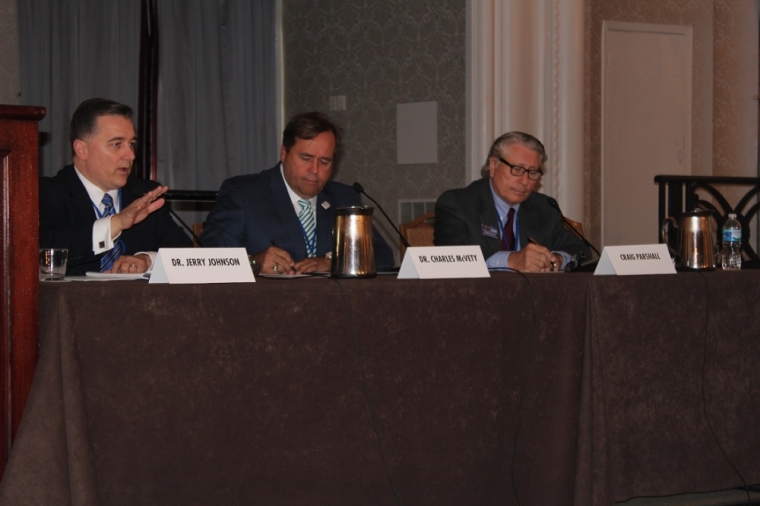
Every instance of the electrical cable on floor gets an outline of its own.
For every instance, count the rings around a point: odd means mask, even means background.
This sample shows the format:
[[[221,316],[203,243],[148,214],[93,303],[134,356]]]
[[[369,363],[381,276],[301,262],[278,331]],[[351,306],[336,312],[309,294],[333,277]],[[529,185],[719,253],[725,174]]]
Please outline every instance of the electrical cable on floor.
[[[516,459],[519,435],[522,427],[522,413],[523,393],[527,384],[529,374],[533,358],[533,347],[537,330],[536,301],[533,292],[532,286],[527,276],[523,273],[514,269],[506,268],[506,272],[514,272],[520,275],[528,284],[530,297],[533,303],[531,312],[532,320],[532,330],[525,372],[519,388],[518,397],[517,424],[514,437],[510,475],[513,492],[517,501],[518,506],[522,505],[521,504],[515,476]]]
[[[749,488],[745,480],[742,475],[727,455],[721,443],[709,417],[707,406],[706,391],[706,374],[707,352],[709,329],[709,319],[710,297],[709,287],[704,275],[702,272],[698,272],[704,284],[706,297],[705,308],[704,336],[703,357],[701,372],[701,390],[703,411],[709,428],[720,451],[726,461],[742,482],[744,490],[747,496],[747,505],[752,504]]]

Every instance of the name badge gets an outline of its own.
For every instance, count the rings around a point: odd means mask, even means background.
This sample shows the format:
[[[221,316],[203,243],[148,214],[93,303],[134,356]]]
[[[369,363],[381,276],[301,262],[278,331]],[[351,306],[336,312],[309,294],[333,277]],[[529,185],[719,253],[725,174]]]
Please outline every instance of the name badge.
[[[160,248],[148,283],[192,284],[235,283],[255,282],[252,270],[250,266],[245,248]]]
[[[594,275],[633,275],[656,274],[675,274],[676,271],[665,243],[646,245],[611,246],[604,248],[596,269]]]
[[[435,279],[458,278],[477,278],[490,277],[481,248],[477,246],[440,246],[436,247],[411,247],[407,249],[397,279]]]
[[[496,229],[497,228],[487,224],[481,224],[481,234],[482,236],[494,239],[499,239],[499,231]]]

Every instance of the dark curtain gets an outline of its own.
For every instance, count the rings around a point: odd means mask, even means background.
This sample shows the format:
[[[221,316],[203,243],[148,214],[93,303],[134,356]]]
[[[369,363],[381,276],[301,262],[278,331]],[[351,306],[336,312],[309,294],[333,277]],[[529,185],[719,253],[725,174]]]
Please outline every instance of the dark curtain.
[[[224,179],[234,175],[257,172],[274,165],[277,160],[279,134],[276,130],[275,0],[216,0],[159,0],[158,7],[159,30],[160,36],[158,110],[158,178],[174,189],[217,190]]]
[[[54,175],[62,166],[71,162],[71,147],[68,141],[68,127],[71,115],[80,102],[90,97],[104,97],[127,104],[136,109],[138,93],[140,2],[132,0],[37,0],[18,2],[20,73],[23,105],[44,106],[48,111],[40,126],[41,137],[40,168],[41,175]]]
[[[157,0],[159,45],[157,121],[157,179],[175,189],[218,189],[223,179],[232,175],[259,171],[276,163],[278,146],[275,44],[276,28],[276,0]],[[137,114],[140,59],[140,1],[131,0],[38,0],[19,2],[19,33],[21,53],[21,81],[24,104],[46,106],[48,113],[42,124],[41,174],[50,176],[72,159],[68,139],[68,123],[75,108],[84,99],[101,96],[129,104]]]

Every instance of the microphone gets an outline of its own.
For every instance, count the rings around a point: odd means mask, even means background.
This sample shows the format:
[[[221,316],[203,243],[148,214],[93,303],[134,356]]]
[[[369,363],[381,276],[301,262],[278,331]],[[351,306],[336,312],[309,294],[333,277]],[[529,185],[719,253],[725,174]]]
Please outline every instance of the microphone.
[[[353,185],[353,188],[356,192],[364,195],[372,201],[378,208],[384,216],[388,222],[393,228],[406,248],[410,248],[411,246],[406,239],[387,214],[379,203],[365,192],[362,185],[356,181]]]
[[[168,204],[168,201],[165,205],[170,214],[177,220],[178,220],[183,227],[189,232],[199,247],[205,247],[197,234],[195,234],[191,227],[188,226],[179,216]]]
[[[549,205],[557,210],[562,220],[575,235],[583,241],[583,243],[597,254],[597,256],[601,257],[601,255],[597,248],[593,245],[578,231],[574,228],[567,218],[565,218],[559,206],[557,201],[553,198],[547,196],[547,201]],[[582,253],[581,258],[586,257]]]
[[[199,247],[205,247],[198,236],[194,232],[179,216],[168,204],[168,201],[165,200],[164,206],[168,211],[190,234],[196,242]],[[125,186],[130,193],[135,197],[139,198],[145,195],[145,193],[141,194],[134,189],[129,185]]]

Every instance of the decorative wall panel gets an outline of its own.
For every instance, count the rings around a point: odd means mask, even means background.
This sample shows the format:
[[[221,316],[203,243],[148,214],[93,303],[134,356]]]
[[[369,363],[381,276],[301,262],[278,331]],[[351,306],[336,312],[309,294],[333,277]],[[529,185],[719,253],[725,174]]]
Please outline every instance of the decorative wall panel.
[[[393,219],[398,219],[398,199],[434,199],[446,189],[464,186],[465,132],[465,0],[391,0],[383,1],[319,0],[311,1],[283,0],[283,19],[285,74],[285,118],[295,113],[311,110],[324,110],[344,128],[344,148],[334,179],[348,183],[360,181],[367,192],[382,204]],[[396,105],[401,103],[438,101],[438,164],[396,165]],[[346,95],[346,111],[328,111],[329,96]],[[377,213],[375,222],[392,244],[397,242]]]

